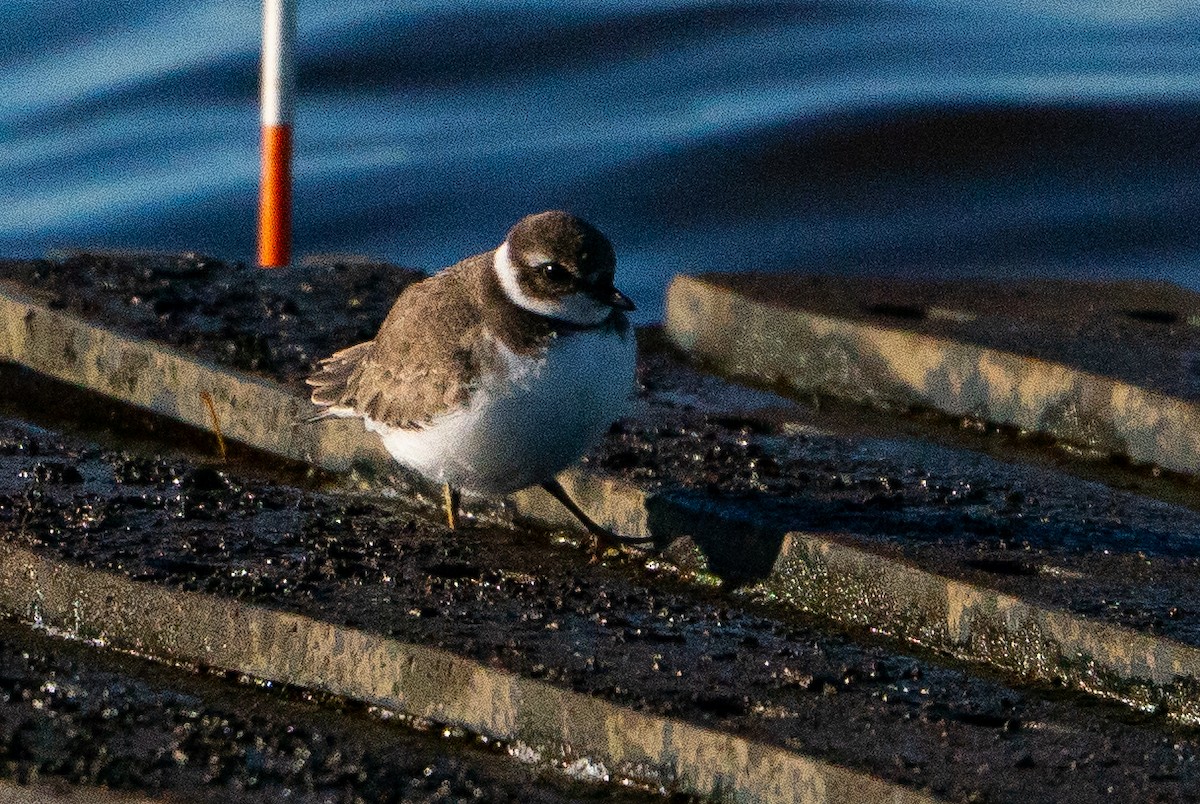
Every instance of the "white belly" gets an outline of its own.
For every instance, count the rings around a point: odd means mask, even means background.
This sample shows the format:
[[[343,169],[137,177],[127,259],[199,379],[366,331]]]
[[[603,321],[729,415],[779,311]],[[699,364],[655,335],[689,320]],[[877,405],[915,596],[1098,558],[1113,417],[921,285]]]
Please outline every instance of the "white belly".
[[[367,419],[366,428],[380,434],[387,450],[399,462],[433,481],[449,484],[464,491],[484,495],[504,494],[545,480],[571,464],[600,439],[614,421],[625,414],[633,392],[637,343],[631,327],[623,336],[612,331],[575,332],[555,340],[541,358],[524,358],[505,351],[510,375],[503,383],[486,378],[467,406],[440,417],[421,429],[392,428]]]

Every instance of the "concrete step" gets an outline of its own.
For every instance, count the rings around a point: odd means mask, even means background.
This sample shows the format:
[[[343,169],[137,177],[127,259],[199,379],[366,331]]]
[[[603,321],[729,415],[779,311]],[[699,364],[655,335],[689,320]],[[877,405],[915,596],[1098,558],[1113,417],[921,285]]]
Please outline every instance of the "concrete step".
[[[564,482],[597,519],[625,533],[652,535],[665,554],[607,560],[636,574],[624,598],[655,597],[654,584],[666,583],[675,600],[709,600],[714,582],[727,589],[706,606],[737,606],[743,619],[758,606],[772,618],[733,651],[707,642],[736,636],[706,625],[699,633],[621,626],[623,640],[653,633],[653,675],[623,664],[621,648],[605,654],[607,691],[572,698],[558,685],[538,686],[546,664],[512,657],[483,632],[507,629],[484,617],[468,637],[446,627],[472,598],[499,609],[504,595],[543,576],[518,560],[494,578],[481,567],[505,566],[494,557],[456,556],[470,538],[426,536],[418,524],[419,544],[445,537],[457,547],[423,583],[459,589],[432,633],[421,628],[423,602],[392,612],[401,565],[382,567],[365,594],[352,581],[320,584],[287,605],[287,568],[313,548],[298,542],[270,559],[196,554],[212,535],[204,530],[148,550],[158,563],[135,558],[145,546],[119,557],[86,539],[88,519],[122,501],[100,492],[59,539],[28,542],[29,533],[8,532],[10,579],[5,607],[14,615],[75,634],[191,663],[207,663],[369,700],[391,682],[386,704],[425,718],[432,706],[437,718],[586,759],[707,794],[732,784],[761,800],[828,785],[878,785],[881,796],[961,795],[971,785],[938,777],[920,756],[899,772],[879,762],[885,751],[832,751],[832,763],[800,728],[814,702],[803,694],[823,690],[821,662],[800,656],[779,669],[766,669],[810,638],[825,656],[843,649],[805,630],[778,636],[790,612],[816,613],[822,622],[888,636],[893,646],[914,643],[1038,683],[1064,684],[1194,724],[1197,657],[1185,611],[1171,636],[1154,623],[1128,622],[1122,610],[1071,611],[1077,593],[1132,595],[1120,568],[1056,546],[1071,529],[1089,526],[1054,500],[1078,498],[1081,485],[1040,469],[1008,468],[926,444],[832,433],[805,407],[707,379],[651,347],[641,368],[644,390],[637,414]],[[278,455],[357,476],[365,488],[411,487],[353,422],[295,428],[307,411],[292,374],[250,373],[219,364],[209,344],[194,351],[151,339],[97,291],[104,323],[42,288],[9,286],[0,300],[0,354],[34,370],[209,430]],[[877,661],[887,669],[851,701],[858,731],[931,747],[944,727],[935,715],[908,732],[874,693],[930,711],[954,712],[952,671],[937,669],[938,685],[904,678],[894,646]],[[1003,729],[1015,700],[1076,743],[1089,731],[1151,757],[1158,730],[1140,731],[1001,685],[966,703],[953,721]],[[1183,548],[1167,548],[1157,539],[1159,516],[1179,528],[1189,511],[1092,489],[1134,526],[1132,534],[1104,534],[1099,542],[1167,565],[1166,589],[1184,589],[1190,581]],[[1043,534],[1016,560],[980,548],[975,531],[945,532],[947,510],[966,521],[1060,519],[1070,527]],[[697,691],[690,707],[648,691],[665,667],[685,674],[700,644],[702,654],[762,662],[732,679],[706,668],[699,678],[718,692]],[[553,527],[570,524],[544,494],[518,494],[504,509],[478,508],[480,522],[511,512]],[[1035,728],[1014,741],[1011,767],[1025,771],[1061,748]],[[218,503],[194,503],[255,544],[259,533],[308,532],[296,524],[239,524]],[[953,779],[978,757],[980,732],[968,728],[951,752]],[[657,711],[649,726],[628,727],[630,694]],[[576,616],[550,630],[571,635],[608,633]],[[503,705],[478,715],[471,694],[476,681]],[[1011,769],[980,781],[980,789],[1014,792]],[[29,469],[41,493],[55,499],[53,469]],[[765,766],[803,786],[776,789],[758,777]],[[391,637],[393,631],[436,637],[449,653],[426,653],[420,637]],[[513,707],[527,695],[558,727]],[[183,473],[220,498],[227,482]],[[655,730],[686,735],[686,749],[658,738],[641,739]],[[845,663],[859,679],[873,663],[861,658]],[[210,592],[182,603],[178,586]],[[995,487],[975,495],[980,476],[992,477]],[[896,509],[908,517],[901,541],[897,534]],[[938,690],[930,707],[921,702],[925,686]],[[213,617],[218,638],[200,639]],[[811,526],[834,517],[837,532]],[[570,686],[591,686],[569,670]],[[470,683],[443,684],[447,672]],[[471,659],[483,640],[485,662]],[[249,609],[230,597],[253,597]],[[834,709],[816,708],[828,724]],[[511,721],[529,732],[505,732]],[[717,727],[696,726],[715,716]]]
[[[1043,433],[1098,451],[1188,474],[1200,474],[1200,330],[1190,322],[1200,322],[1200,297],[1176,287],[1141,283],[999,282],[939,283],[742,274],[711,274],[699,277],[678,276],[668,291],[665,327],[676,345],[724,374],[770,385],[777,383],[795,393],[822,393],[897,407],[922,407]]]
[[[1047,560],[1047,567],[1068,566],[1061,574],[1014,595],[973,581],[970,557],[948,564],[926,550],[925,559],[942,571],[926,571],[903,557],[880,555],[877,546],[831,534],[796,530],[804,518],[763,499],[750,506],[725,504],[675,487],[644,488],[616,477],[583,469],[566,472],[561,480],[595,519],[622,533],[653,537],[660,546],[686,536],[700,548],[702,562],[721,579],[759,584],[764,595],[803,609],[1041,679],[1065,683],[1132,701],[1145,708],[1163,708],[1189,723],[1196,719],[1197,703],[1183,691],[1200,672],[1200,647],[1149,631],[1097,620],[1040,602],[1038,597],[1070,596],[1074,583],[1091,576],[1063,561]],[[224,435],[270,453],[378,481],[396,478],[396,469],[379,445],[356,421],[340,420],[297,426],[309,411],[302,397],[280,385],[37,303],[10,288],[0,295],[0,318],[9,337],[0,340],[0,355],[44,373],[202,428],[212,428],[214,412]],[[509,503],[515,514],[555,527],[572,527],[571,517],[540,489],[516,494]],[[1020,584],[1039,569],[1008,574],[1001,563],[987,580]],[[1193,584],[1187,560],[1178,560],[1178,584]],[[653,422],[664,413],[652,406],[641,414]],[[1091,574],[1121,578],[1121,567]],[[1103,588],[1088,595],[1105,599]]]

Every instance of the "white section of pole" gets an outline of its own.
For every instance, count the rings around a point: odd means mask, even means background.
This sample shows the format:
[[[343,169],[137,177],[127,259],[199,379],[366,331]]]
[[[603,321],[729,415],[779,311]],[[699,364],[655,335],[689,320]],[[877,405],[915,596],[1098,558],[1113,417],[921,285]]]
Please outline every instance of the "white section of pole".
[[[294,58],[296,38],[296,0],[264,0],[261,87],[261,123],[267,127],[291,123],[295,82],[294,69]]]

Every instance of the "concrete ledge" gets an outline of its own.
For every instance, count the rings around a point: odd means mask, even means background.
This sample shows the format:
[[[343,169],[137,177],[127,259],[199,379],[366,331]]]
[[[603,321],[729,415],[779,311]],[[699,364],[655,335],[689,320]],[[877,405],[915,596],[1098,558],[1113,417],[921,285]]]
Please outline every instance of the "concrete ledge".
[[[33,298],[10,287],[0,287],[0,359],[15,362],[57,379],[73,383],[127,403],[208,430],[213,424],[202,394],[208,393],[212,399],[224,436],[267,451],[333,471],[347,471],[359,464],[391,469],[391,461],[376,439],[367,435],[359,422],[331,420],[316,426],[297,424],[313,412],[306,401],[276,384],[248,374],[226,369],[160,344],[144,342],[35,302]]]
[[[745,585],[789,605],[1042,680],[1061,682],[1142,707],[1163,708],[1188,723],[1200,723],[1200,649],[1172,640],[1098,622],[927,572],[837,541],[834,537],[793,533],[735,517],[703,498],[651,493],[619,481],[574,470],[561,477],[566,487],[596,520],[625,534],[653,537],[661,546],[688,535],[711,573],[730,583]],[[364,466],[385,475],[394,468],[377,443],[354,421],[333,421],[314,426],[293,426],[307,411],[305,400],[269,381],[219,367],[162,346],[121,335],[63,312],[48,309],[20,293],[0,292],[0,356],[36,370],[202,428],[211,427],[210,415],[199,394],[210,393],[226,435],[255,447],[337,471]],[[552,525],[573,524],[559,505],[539,489],[515,494],[512,503],[518,514]],[[714,294],[699,293],[697,305],[716,304],[711,332],[727,331],[739,303]],[[184,633],[155,643],[166,656],[200,656],[211,647],[181,642]],[[680,280],[672,289],[673,307],[687,306],[694,280]],[[308,678],[314,686],[337,681],[322,671]],[[365,634],[354,650],[381,651]],[[28,615],[25,602],[13,600],[9,611]],[[698,326],[691,330],[695,343],[707,337]],[[746,351],[746,358],[772,353],[765,345],[762,352]]]
[[[140,794],[115,791],[103,787],[39,782],[28,785],[21,785],[11,781],[0,779],[0,804],[149,804],[165,800]]]
[[[1200,474],[1200,405],[1086,371],[963,342],[811,313],[801,309],[754,301],[730,289],[699,278],[680,276],[669,287],[666,309],[666,331],[677,345],[727,375],[772,384],[780,383],[795,391],[825,393],[859,401],[925,407],[1046,433],[1076,444],[1184,473]]]
[[[659,542],[685,535],[693,541],[703,561],[716,576],[746,585],[742,593],[764,598],[858,628],[863,628],[1007,671],[1030,680],[1062,684],[1149,711],[1161,711],[1180,722],[1200,726],[1200,647],[1125,627],[1097,621],[991,589],[944,576],[840,542],[835,534],[785,532],[731,516],[701,501],[650,495],[625,487],[620,503],[633,508],[617,518],[624,523],[640,519]],[[581,474],[577,479],[583,500],[598,492]]]
[[[760,588],[772,598],[840,621],[932,647],[974,661],[981,661],[1028,678],[1059,682],[1148,711],[1163,711],[1178,722],[1200,725],[1200,648],[1030,603],[1011,595],[936,575],[811,534],[789,533],[784,536],[775,568]]]
[[[136,582],[105,573],[49,561],[15,545],[0,543],[0,610],[69,635],[177,661],[231,669],[260,678],[347,696],[413,716],[458,726],[511,743],[522,742],[549,758],[583,758],[602,763],[609,772],[720,800],[766,802],[925,802],[931,798],[883,781],[792,752],[675,720],[646,714],[484,666],[449,653],[258,606]]]

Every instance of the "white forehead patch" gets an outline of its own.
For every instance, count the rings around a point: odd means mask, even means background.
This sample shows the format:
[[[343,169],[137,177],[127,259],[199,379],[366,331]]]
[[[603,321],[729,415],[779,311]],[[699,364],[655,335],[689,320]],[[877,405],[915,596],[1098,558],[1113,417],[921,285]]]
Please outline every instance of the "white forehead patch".
[[[583,293],[576,293],[556,299],[539,299],[531,297],[521,288],[517,274],[518,269],[510,260],[508,246],[506,241],[496,250],[494,258],[494,270],[507,297],[517,306],[535,313],[577,325],[588,326],[602,323],[612,312],[612,308]]]

